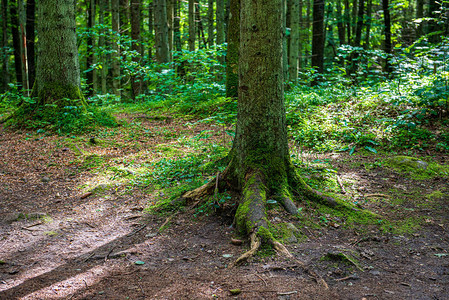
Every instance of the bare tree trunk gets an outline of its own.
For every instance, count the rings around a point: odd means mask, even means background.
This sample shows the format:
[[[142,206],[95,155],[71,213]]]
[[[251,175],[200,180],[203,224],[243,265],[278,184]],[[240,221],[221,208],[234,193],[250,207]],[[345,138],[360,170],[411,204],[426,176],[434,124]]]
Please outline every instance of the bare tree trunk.
[[[27,18],[26,22],[27,44],[27,52],[28,74],[29,85],[31,89],[34,84],[36,74],[35,51],[35,23],[36,11],[35,0],[28,0],[26,6],[26,18]]]
[[[174,49],[177,51],[181,51],[182,49],[181,39],[180,22],[180,11],[179,0],[173,0],[174,2],[174,27],[173,32],[174,30]]]
[[[223,0],[216,0],[217,7],[216,8],[216,44],[220,45],[224,43],[225,41],[225,1]]]
[[[2,58],[2,74],[3,72],[2,81],[2,92],[6,91],[9,89],[8,85],[10,81],[9,66],[9,54],[7,53],[8,39],[7,31],[8,27],[8,0],[1,0],[2,26],[2,36],[1,49],[0,54]]]
[[[346,36],[346,44],[349,45],[350,45],[351,41],[351,25],[350,8],[350,4],[349,0],[344,0],[345,8],[344,16],[347,33]]]
[[[94,53],[95,49],[95,44],[93,32],[93,28],[95,25],[95,14],[96,10],[95,5],[95,0],[86,0],[86,8],[87,26],[89,33],[87,39],[87,51],[88,53],[86,58],[87,60],[87,69],[90,70],[86,75],[88,88],[87,92],[89,96],[96,94],[96,70],[94,67],[95,61],[95,57]]]
[[[195,20],[195,1],[193,0],[189,0],[188,5],[188,12],[189,32],[189,36],[188,41],[189,47],[189,51],[195,51],[195,40],[196,34],[195,36],[196,31]]]
[[[370,34],[372,18],[372,0],[368,0],[367,7],[367,16],[366,29],[365,42],[365,46],[364,44],[365,49],[369,49],[370,47]]]
[[[303,54],[304,56],[303,49],[304,31],[302,27],[303,27],[304,22],[303,13],[303,1],[305,0],[299,0],[299,22],[300,26],[299,31],[299,35],[298,58],[298,69],[301,71],[303,67]]]
[[[300,18],[299,4],[299,0],[291,0],[290,13],[290,20],[291,28],[289,50],[289,79],[292,81],[296,81],[298,76],[298,62],[300,38],[300,23],[299,16]]]
[[[155,30],[156,42],[155,40],[156,48],[156,61],[160,63],[166,63],[170,61],[169,49],[168,40],[168,32],[166,6],[166,0],[155,0]]]
[[[341,0],[337,0],[336,4],[337,14],[336,18],[337,20],[337,25],[339,40],[339,45],[341,45],[345,44],[345,26],[344,18],[342,14]]]
[[[141,35],[140,31],[141,27],[140,25],[141,21],[140,6],[141,6],[140,0],[131,0],[131,36],[133,41],[132,44],[132,50],[139,54],[132,57],[133,62],[140,66],[142,58]],[[142,81],[140,77],[136,75],[131,76],[132,96],[135,101],[137,96],[141,94],[142,90]]]
[[[358,16],[357,21],[356,29],[356,33],[354,45],[359,48],[361,44],[362,32],[364,17],[364,10],[365,0],[359,0]]]
[[[149,2],[148,11],[149,18],[148,25],[149,29],[150,41],[154,40],[154,0],[150,0]],[[148,55],[149,61],[151,61],[153,56],[153,53],[152,48],[154,47],[148,47]]]
[[[391,34],[391,22],[389,4],[389,0],[382,0],[382,6],[384,14],[384,34],[385,38],[384,43],[384,51],[386,52],[387,56],[386,60],[385,61],[385,71],[390,77],[392,70],[390,62],[390,56],[392,51]]]
[[[356,33],[357,15],[357,6],[358,0],[353,0],[352,3],[352,7],[351,20],[350,25],[352,34],[351,36],[350,45],[354,45],[355,39],[354,37]]]
[[[209,49],[210,48],[212,48],[214,43],[214,0],[208,0],[208,15],[207,13],[208,19],[208,40],[207,40]]]
[[[167,9],[167,19],[168,35],[168,39],[169,57],[169,61],[172,61],[173,39],[174,35],[173,36],[173,31],[174,11],[174,6],[173,4],[174,0],[166,0]]]
[[[130,13],[129,6],[130,8],[129,1],[131,0],[119,0],[120,2],[120,33],[129,35],[130,28],[129,23],[130,25],[129,19],[130,21]]]
[[[230,5],[230,11],[227,41],[228,39],[228,47],[226,59],[226,96],[236,98],[238,97],[238,88],[239,84],[238,71],[239,54],[240,34],[240,0],[231,0]]]
[[[325,43],[324,36],[324,11],[325,5],[324,0],[314,0],[313,11],[313,28],[312,51],[312,67],[316,69],[319,74],[324,74],[324,41]],[[317,84],[317,80],[313,80],[312,84]]]
[[[120,4],[119,0],[111,0],[111,20],[112,30],[115,34],[115,38],[112,43],[113,48],[112,61],[112,85],[113,93],[117,96],[121,96],[120,87],[120,62],[121,60],[119,42],[120,17]]]
[[[201,7],[199,2],[198,1],[195,5],[196,9],[195,8],[196,13],[195,15],[197,27],[198,43],[199,49],[207,47],[207,42],[205,37],[203,24],[202,19],[201,11]]]
[[[23,87],[22,65],[21,52],[21,40],[19,19],[18,8],[18,0],[11,0],[10,3],[10,27],[12,35],[13,42],[14,56],[14,61],[16,80],[17,85],[21,88]]]

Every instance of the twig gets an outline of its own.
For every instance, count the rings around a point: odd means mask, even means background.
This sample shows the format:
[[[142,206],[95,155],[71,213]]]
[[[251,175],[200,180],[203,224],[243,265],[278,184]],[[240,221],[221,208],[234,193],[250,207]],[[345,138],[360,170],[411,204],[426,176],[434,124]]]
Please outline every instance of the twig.
[[[112,247],[109,251],[105,257],[105,261],[108,261],[106,260],[110,257],[109,256],[112,252],[117,246],[118,245],[116,245]]]
[[[277,294],[281,296],[282,295],[290,295],[299,293],[296,291],[291,291],[289,292],[278,292]]]
[[[264,282],[265,286],[268,286],[267,282],[260,276],[257,274],[253,274],[262,280]]]
[[[40,229],[30,229],[33,227],[43,224],[42,222],[38,222],[36,223],[28,226],[22,227],[21,227],[22,229],[30,231],[36,231]]]
[[[341,179],[337,174],[336,179],[337,177],[337,181],[341,189],[342,194],[346,194],[346,191]]]
[[[348,276],[334,280],[338,282],[347,280],[352,279],[357,279],[354,275],[350,275]]]
[[[171,221],[172,218],[176,216],[179,212],[179,211],[174,214],[168,217],[163,224],[159,227],[158,231],[161,231],[164,226]]]
[[[127,235],[129,237],[135,234],[136,234],[141,231],[145,228],[146,228],[148,224],[145,224],[143,225],[139,228]]]
[[[364,196],[365,198],[374,197],[389,198],[390,198],[390,196],[383,194],[365,194]]]
[[[83,263],[87,262],[87,260],[88,260],[94,256],[95,254],[95,252],[94,252],[92,253],[88,256],[88,257],[83,260]]]

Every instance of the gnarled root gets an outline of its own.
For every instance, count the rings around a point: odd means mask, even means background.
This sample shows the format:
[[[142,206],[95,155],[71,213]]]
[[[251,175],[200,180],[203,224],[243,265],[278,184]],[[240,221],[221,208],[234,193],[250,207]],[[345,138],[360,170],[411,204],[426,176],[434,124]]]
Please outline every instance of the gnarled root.
[[[261,240],[256,233],[252,233],[250,236],[250,250],[246,252],[242,255],[235,261],[235,265],[241,264],[242,263],[246,261],[250,258],[255,255],[255,254],[259,249],[262,243],[261,244]]]

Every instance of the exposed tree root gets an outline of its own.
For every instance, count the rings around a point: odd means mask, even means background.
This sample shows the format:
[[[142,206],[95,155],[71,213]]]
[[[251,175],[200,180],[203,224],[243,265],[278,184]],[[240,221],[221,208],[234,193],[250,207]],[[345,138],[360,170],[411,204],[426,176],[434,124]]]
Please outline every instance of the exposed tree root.
[[[261,240],[256,233],[252,233],[250,236],[250,250],[246,252],[242,255],[235,261],[235,265],[238,265],[246,261],[250,258],[255,255],[255,254],[259,249],[262,243],[261,244]]]

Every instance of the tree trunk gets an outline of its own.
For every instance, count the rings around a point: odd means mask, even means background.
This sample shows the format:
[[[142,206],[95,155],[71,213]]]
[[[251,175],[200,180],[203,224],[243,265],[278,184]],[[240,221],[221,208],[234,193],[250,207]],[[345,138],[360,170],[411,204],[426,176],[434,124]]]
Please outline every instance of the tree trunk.
[[[314,0],[313,11],[313,28],[312,51],[312,68],[315,68],[319,74],[324,74],[324,41],[325,43],[324,34],[324,11],[325,5],[324,0]],[[317,80],[315,80],[311,83],[317,84]]]
[[[195,21],[195,1],[193,0],[189,0],[188,5],[188,13],[189,31],[189,35],[188,39],[189,51],[195,51],[195,34],[196,30]]]
[[[357,18],[357,6],[358,0],[353,0],[352,3],[351,22],[350,21],[351,30],[352,34],[350,42],[350,45],[354,45],[355,39],[356,30]]]
[[[214,44],[214,0],[208,0],[208,12],[207,16],[208,20],[208,41],[207,39],[208,47],[211,48],[212,48]]]
[[[36,75],[35,49],[35,19],[36,15],[35,11],[36,7],[35,4],[35,0],[27,0],[26,9],[26,15],[27,21],[26,19],[27,47],[28,74],[29,85],[31,89],[33,87]]]
[[[112,55],[112,85],[113,93],[117,96],[121,96],[120,87],[120,62],[121,60],[119,44],[120,15],[120,4],[119,0],[111,0],[111,22],[112,30],[114,33],[114,39],[112,43],[113,52]]]
[[[156,45],[156,61],[160,63],[166,63],[170,61],[169,58],[168,31],[167,21],[166,4],[166,0],[155,0],[155,33],[156,39],[155,43]]]
[[[291,26],[289,50],[289,79],[292,81],[296,81],[298,76],[298,65],[300,30],[300,23],[299,16],[300,18],[299,4],[299,0],[291,0],[290,13],[290,22]]]
[[[385,38],[384,43],[384,50],[387,55],[387,57],[385,61],[385,71],[390,77],[392,70],[390,62],[390,56],[392,51],[391,34],[391,22],[389,6],[389,0],[382,0],[382,4],[384,15],[384,34]]]
[[[283,77],[283,17],[282,0],[263,1],[241,0],[240,28],[239,89],[238,114],[235,137],[233,147],[229,155],[230,163],[223,173],[215,180],[193,191],[187,192],[182,196],[188,200],[209,194],[216,187],[240,191],[242,195],[235,216],[235,224],[240,233],[249,235],[252,249],[237,259],[236,263],[240,263],[253,255],[263,242],[270,244],[277,250],[292,257],[286,248],[276,241],[270,232],[266,212],[267,199],[277,199],[290,214],[297,214],[297,209],[290,196],[296,191],[303,197],[335,207],[338,202],[313,190],[298,176],[290,158],[287,140],[287,132],[284,102]]]
[[[350,8],[350,4],[349,0],[344,0],[345,8],[344,17],[346,28],[347,33],[346,36],[346,44],[349,45],[350,45],[351,41],[351,25]]]
[[[303,1],[305,0],[299,0],[299,22],[300,26],[299,31],[299,35],[298,58],[298,68],[301,72],[303,68],[303,55],[304,55],[303,51],[304,47],[303,48],[304,33],[303,26],[304,22],[303,15]]]
[[[135,64],[140,66],[142,57],[141,37],[140,26],[141,21],[140,8],[141,5],[140,0],[131,0],[131,36],[133,41],[132,44],[132,50],[136,52],[138,55],[133,55],[132,60]],[[135,100],[137,96],[141,94],[142,86],[142,82],[140,77],[136,75],[132,75],[131,79],[132,93],[133,99]]]
[[[216,44],[219,45],[223,44],[225,41],[225,1],[223,0],[216,0],[216,6],[217,4],[216,11]]]
[[[173,0],[166,0],[166,9],[167,19],[168,39],[168,45],[169,61],[173,60],[172,59],[173,41],[173,25],[174,11]]]
[[[129,28],[130,30],[129,22],[130,18],[129,1],[131,0],[119,0],[120,2],[120,13],[119,11],[120,17],[120,30],[119,30],[121,34],[128,34],[129,36]],[[112,1],[114,0],[110,0]]]
[[[2,36],[1,49],[0,54],[2,58],[2,74],[3,72],[2,81],[2,91],[4,92],[10,89],[8,85],[10,81],[9,66],[9,54],[7,53],[8,39],[7,31],[8,27],[8,0],[1,0],[2,26]]]
[[[100,57],[100,61],[102,66],[101,71],[101,86],[102,94],[107,94],[107,85],[108,67],[109,65],[107,61],[107,56],[105,53],[106,49],[105,36],[107,34],[105,29],[102,29],[99,38],[98,45],[101,52]],[[108,6],[108,0],[99,0],[100,13],[99,16],[99,23],[103,25],[105,21],[105,17],[107,18],[109,13]]]
[[[149,32],[149,36],[150,42],[153,41],[154,41],[154,0],[150,0],[148,10],[148,16],[149,21],[148,22]],[[148,55],[149,61],[151,61],[153,56],[153,53],[152,48],[154,47],[148,47]]]
[[[354,44],[356,47],[360,47],[361,45],[362,32],[364,17],[364,10],[365,0],[359,0],[358,16],[357,21],[356,32]]]
[[[239,54],[240,32],[240,0],[231,0],[230,5],[230,12],[228,30],[228,46],[226,60],[226,96],[236,98],[238,97],[238,89],[239,79],[238,70]]]
[[[439,0],[429,0],[429,7],[428,16],[430,20],[428,24],[428,33],[434,33],[439,31],[443,31],[445,26],[442,26],[438,24],[439,19],[441,18],[440,14],[442,13],[440,10],[440,5]],[[431,35],[428,40],[432,43],[437,43],[441,42],[441,34],[437,34]]]
[[[15,73],[16,77],[16,82],[18,86],[23,87],[22,61],[21,56],[21,40],[19,19],[18,6],[18,0],[10,0],[10,27],[13,40],[14,58]]]
[[[207,47],[207,42],[205,37],[204,30],[201,13],[201,7],[199,2],[197,3],[195,3],[195,8],[196,6],[195,13],[196,22],[198,41],[198,45],[200,49]]]
[[[287,28],[287,21],[286,23],[287,17],[287,0],[283,0],[282,6],[283,12],[282,10],[283,16],[283,47],[282,45],[283,51],[283,72],[284,72],[283,76],[284,80],[288,81],[288,74],[289,76],[288,69],[288,49],[289,43],[288,45]]]
[[[95,5],[95,0],[86,0],[86,7],[87,27],[89,33],[87,39],[87,61],[86,66],[87,64],[87,69],[92,71],[87,72],[86,75],[88,90],[88,96],[94,95],[96,91],[96,86],[94,86],[95,79],[96,75],[96,70],[94,67],[95,61],[95,57],[94,53],[95,49],[95,44],[93,32],[93,28],[95,25],[95,14],[96,10]]]
[[[75,4],[74,0],[58,1],[60,0],[40,0],[38,8],[38,31],[39,37],[38,50],[39,52],[38,57],[36,83],[36,94],[41,104],[53,103],[60,107],[67,107],[67,99],[76,100],[84,99],[80,90],[80,71],[76,39]]]
[[[173,32],[174,30],[174,49],[177,51],[181,51],[182,49],[181,37],[180,24],[180,11],[179,0],[173,0],[174,2],[174,27]]]
[[[372,0],[368,0],[367,7],[367,15],[366,30],[364,47],[365,49],[369,49],[370,47],[370,34],[372,18]]]
[[[344,19],[342,13],[341,0],[337,0],[336,4],[337,14],[336,18],[337,20],[337,25],[339,40],[339,45],[341,45],[345,44],[345,30],[344,23],[345,25]]]

